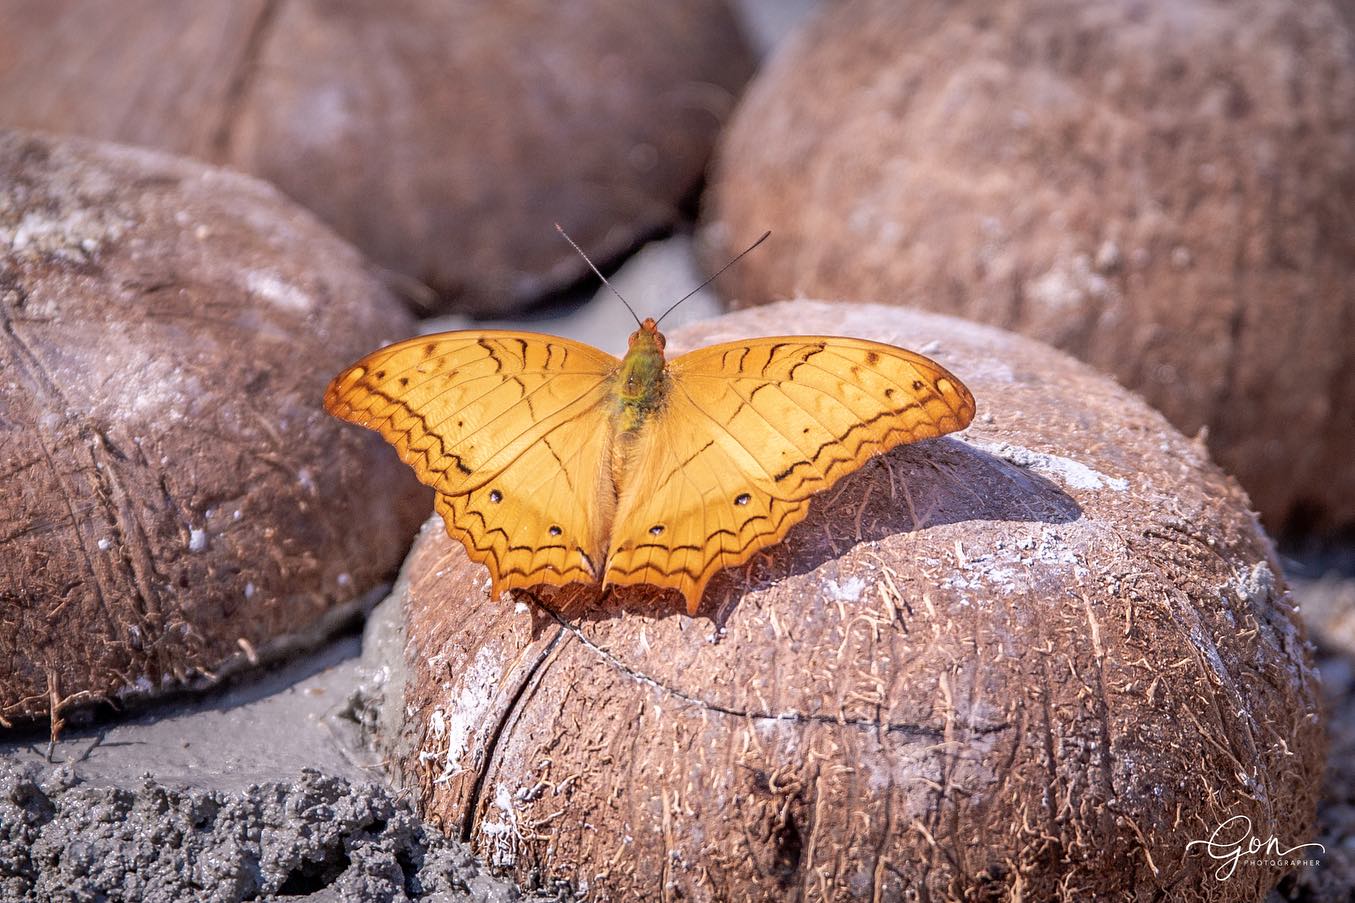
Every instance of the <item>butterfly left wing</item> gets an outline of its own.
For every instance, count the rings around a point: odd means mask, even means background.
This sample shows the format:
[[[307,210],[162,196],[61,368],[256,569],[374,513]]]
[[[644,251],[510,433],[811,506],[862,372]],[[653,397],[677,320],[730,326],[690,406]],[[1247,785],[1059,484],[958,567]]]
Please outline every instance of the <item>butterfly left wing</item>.
[[[779,337],[709,346],[676,358],[669,365],[665,400],[639,436],[619,499],[604,580],[612,584],[646,583],[679,589],[694,614],[708,580],[721,569],[744,563],[757,551],[780,541],[806,514],[810,497],[863,465],[871,456],[904,444],[962,429],[971,421],[975,410],[973,396],[956,377],[928,358],[897,347],[858,339],[828,337]]]
[[[435,505],[452,537],[461,541],[470,557],[488,566],[494,593],[514,587],[596,581],[603,559],[613,504],[611,481],[604,468],[610,458],[609,383],[621,361],[594,348],[561,338],[506,331],[465,331],[418,337],[378,350],[336,376],[326,392],[325,406],[336,416],[380,432],[422,481],[437,490]]]

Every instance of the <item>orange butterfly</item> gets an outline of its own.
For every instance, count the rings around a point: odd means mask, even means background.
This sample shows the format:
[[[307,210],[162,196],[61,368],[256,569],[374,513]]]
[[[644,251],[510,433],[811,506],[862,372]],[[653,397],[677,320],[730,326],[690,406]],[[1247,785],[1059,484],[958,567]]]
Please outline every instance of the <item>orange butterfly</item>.
[[[693,615],[711,576],[778,542],[806,515],[811,498],[883,451],[964,428],[976,409],[969,389],[940,365],[912,351],[861,339],[815,336],[762,338],[710,346],[667,360],[656,320],[646,319],[632,336],[624,360],[567,339],[513,331],[459,331],[409,339],[374,352],[334,377],[324,403],[333,415],[378,431],[436,494],[435,505],[450,535],[490,571],[493,592],[542,584],[646,584],[679,590]]]

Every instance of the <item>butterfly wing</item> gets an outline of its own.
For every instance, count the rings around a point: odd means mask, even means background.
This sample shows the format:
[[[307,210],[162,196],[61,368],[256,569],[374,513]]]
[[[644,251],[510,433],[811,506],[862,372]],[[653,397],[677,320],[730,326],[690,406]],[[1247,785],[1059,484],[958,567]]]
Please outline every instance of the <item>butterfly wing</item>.
[[[665,401],[640,434],[621,488],[605,577],[607,584],[646,583],[679,589],[694,613],[708,580],[719,570],[746,562],[756,551],[780,541],[807,513],[809,498],[860,467],[874,455],[904,444],[962,429],[971,421],[975,409],[973,397],[960,381],[935,362],[913,352],[865,340],[829,337],[780,337],[709,346],[672,360]]]
[[[609,472],[611,436],[607,399],[619,361],[597,349],[564,339],[509,331],[466,331],[414,338],[376,351],[336,376],[326,391],[325,406],[334,415],[380,432],[423,482],[436,489],[435,505],[450,535],[462,542],[471,558],[488,566],[494,593],[513,587],[595,581],[604,556],[614,501]]]

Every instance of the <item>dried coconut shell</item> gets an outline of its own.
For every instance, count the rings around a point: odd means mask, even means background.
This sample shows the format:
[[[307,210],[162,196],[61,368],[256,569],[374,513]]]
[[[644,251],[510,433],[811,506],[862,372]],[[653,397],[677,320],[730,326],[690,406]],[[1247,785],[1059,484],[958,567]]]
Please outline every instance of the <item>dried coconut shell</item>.
[[[1355,18],[1330,0],[1221,2],[1036,0],[977,2],[860,0],[828,9],[765,67],[727,131],[706,201],[708,266],[715,267],[766,227],[774,238],[721,280],[722,290],[740,307],[797,295],[908,304],[1004,326],[1067,349],[1140,392],[1189,436],[1204,428],[1215,459],[1238,478],[1273,529],[1322,530],[1355,521],[1355,174]]]
[[[0,721],[60,715],[80,702],[124,699],[197,684],[290,645],[317,640],[391,575],[428,508],[428,497],[377,438],[344,428],[320,408],[328,377],[383,336],[393,340],[413,330],[408,314],[368,273],[358,252],[260,181],[150,151],[0,130]]]
[[[482,314],[508,312],[588,273],[585,264],[550,227],[560,221],[600,262],[616,256],[677,219],[679,205],[697,186],[719,129],[753,65],[724,0],[689,0],[683,3],[582,0],[568,3],[404,1],[377,3],[341,3],[307,0],[183,4],[177,0],[126,0],[114,16],[97,0],[0,0],[0,123],[156,146],[258,174],[313,211],[385,268],[428,283],[442,298],[424,301]]]
[[[407,632],[386,698],[382,744],[422,812],[520,880],[566,880],[595,900],[1167,899],[1256,900],[1280,877],[1276,867],[1245,867],[1224,883],[1211,877],[1217,863],[1187,846],[1239,813],[1252,819],[1257,834],[1300,844],[1311,830],[1323,753],[1317,682],[1309,645],[1272,551],[1237,484],[1133,394],[1048,346],[984,326],[894,307],[801,301],[773,305],[682,328],[668,338],[671,351],[785,331],[852,335],[903,344],[931,354],[972,388],[981,412],[968,431],[882,455],[815,501],[808,518],[762,558],[716,577],[696,618],[687,617],[677,596],[641,586],[600,600],[587,586],[489,598],[487,573],[448,538],[436,516],[425,525],[390,601],[402,607]]]

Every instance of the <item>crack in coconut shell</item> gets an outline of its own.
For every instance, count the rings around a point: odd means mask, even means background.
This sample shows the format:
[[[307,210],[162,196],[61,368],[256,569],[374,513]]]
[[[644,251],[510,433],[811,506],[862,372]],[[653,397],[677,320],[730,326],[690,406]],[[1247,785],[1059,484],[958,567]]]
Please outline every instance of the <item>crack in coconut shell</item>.
[[[482,767],[477,771],[465,811],[466,815],[461,827],[461,838],[463,842],[469,842],[484,789],[484,781],[491,769],[499,742],[509,724],[513,722],[529,689],[539,683],[539,679],[555,659],[554,654],[566,632],[561,628],[547,645],[537,655],[537,659],[514,692],[511,700],[502,710],[486,743]]]
[[[528,590],[516,590],[529,598],[552,618],[566,632],[572,635],[609,665],[635,680],[685,703],[714,713],[747,720],[781,721],[799,724],[822,724],[873,729],[887,733],[897,733],[940,741],[944,739],[945,730],[915,723],[881,721],[865,718],[789,711],[778,713],[733,708],[699,698],[655,678],[628,665],[582,632],[580,628]],[[995,724],[969,727],[970,734],[978,736],[999,732],[1011,726],[1009,721]]]
[[[246,105],[251,90],[257,80],[262,57],[283,0],[266,0],[249,29],[240,58],[228,82],[217,126],[213,132],[210,146],[212,163],[228,163],[231,146],[237,124]]]

